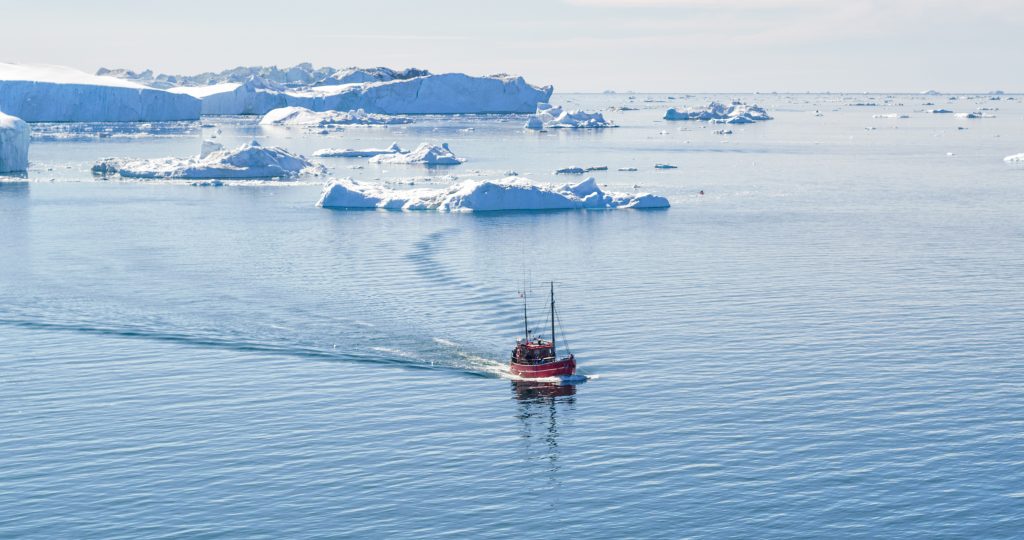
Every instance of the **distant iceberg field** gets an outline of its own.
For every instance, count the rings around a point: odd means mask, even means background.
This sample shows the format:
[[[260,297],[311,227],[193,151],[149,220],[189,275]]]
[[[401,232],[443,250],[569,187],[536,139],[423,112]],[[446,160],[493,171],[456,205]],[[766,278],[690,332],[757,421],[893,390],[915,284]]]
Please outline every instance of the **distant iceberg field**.
[[[44,65],[31,65],[0,63],[0,110],[29,122],[104,122],[197,120],[201,115],[201,101],[195,97],[147,87],[140,84],[112,77],[90,75],[67,67]]]
[[[668,208],[670,204],[666,198],[645,193],[634,194],[603,192],[593,177],[576,184],[565,184],[556,186],[535,184],[525,179],[513,176],[498,180],[470,180],[439,189],[394,190],[377,185],[363,184],[350,179],[333,180],[325,185],[317,206],[327,208],[358,209],[425,210],[445,212],[465,212],[531,210],[648,208]]]
[[[412,120],[404,117],[367,113],[361,109],[344,112],[340,111],[328,111],[318,112],[302,107],[291,106],[272,110],[263,116],[258,124],[262,125],[299,126],[314,127],[326,127],[342,125],[386,125],[411,123]]]

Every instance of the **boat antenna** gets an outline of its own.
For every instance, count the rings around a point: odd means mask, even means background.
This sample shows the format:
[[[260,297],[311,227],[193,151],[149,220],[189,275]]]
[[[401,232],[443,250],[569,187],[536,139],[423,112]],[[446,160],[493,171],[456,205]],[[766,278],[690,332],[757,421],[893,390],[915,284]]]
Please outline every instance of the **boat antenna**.
[[[523,298],[524,314],[524,332],[525,330],[524,338],[528,343],[530,338],[529,335],[528,315],[527,310],[527,286],[526,281],[525,270],[524,273],[523,289],[520,294]]]
[[[550,285],[551,303],[551,338],[552,352],[553,356],[557,359],[557,352],[555,342],[555,307],[554,290],[553,286],[554,282],[552,281]]]

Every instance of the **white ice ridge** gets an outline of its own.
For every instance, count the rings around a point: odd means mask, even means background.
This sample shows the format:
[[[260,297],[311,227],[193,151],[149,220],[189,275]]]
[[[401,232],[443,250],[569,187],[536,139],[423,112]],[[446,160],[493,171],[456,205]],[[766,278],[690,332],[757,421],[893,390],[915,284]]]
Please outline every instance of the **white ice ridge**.
[[[539,87],[528,84],[523,78],[504,75],[476,77],[458,73],[428,74],[411,78],[288,88],[255,77],[244,83],[227,83],[201,87],[179,87],[170,91],[191,95],[203,99],[203,114],[264,114],[274,109],[289,106],[302,107],[315,111],[346,111],[362,109],[374,114],[430,114],[519,113],[534,112],[537,103],[547,101],[554,89],[550,86]]]
[[[303,126],[312,127],[327,127],[341,125],[382,125],[411,123],[413,121],[409,118],[367,113],[361,109],[346,112],[336,111],[317,112],[303,107],[284,107],[269,111],[260,121],[259,125]]]
[[[325,185],[317,206],[328,208],[409,210],[434,210],[442,212],[463,212],[528,210],[648,208],[668,208],[670,204],[666,198],[645,193],[638,194],[606,192],[602,191],[593,177],[576,184],[550,185],[535,184],[526,179],[514,176],[498,180],[467,180],[442,189],[424,189],[396,190],[377,185],[362,184],[350,179],[332,180]]]
[[[202,103],[192,96],[177,94],[147,87],[140,84],[112,77],[90,75],[70,68],[58,66],[0,63],[0,110],[29,122],[170,121],[199,119]]]
[[[256,140],[230,150],[216,149],[204,142],[203,151],[200,155],[189,158],[135,159],[105,158],[91,167],[94,174],[108,175],[117,174],[126,178],[157,179],[240,179],[289,178],[301,175],[326,175],[326,167],[312,163],[303,157],[278,147],[263,147]]]
[[[560,106],[554,106],[548,103],[538,103],[535,114],[530,116],[524,128],[537,130],[549,128],[594,128],[617,127],[612,123],[606,120],[601,113],[590,113],[578,110],[567,111]]]
[[[1022,154],[1011,155],[1004,158],[1004,161],[1008,163],[1024,163],[1024,153],[1020,153]]]
[[[748,105],[741,102],[735,101],[728,105],[717,102],[712,102],[703,107],[695,108],[687,108],[681,111],[674,108],[668,109],[664,117],[665,120],[698,120],[716,123],[744,124],[773,119],[763,108],[756,105]]]
[[[405,153],[398,145],[396,141],[387,148],[344,149],[331,148],[327,149],[321,149],[314,152],[313,156],[320,157],[368,158],[384,154],[392,154]]]
[[[456,157],[446,142],[439,146],[428,143],[421,143],[415,150],[405,153],[387,153],[379,154],[370,158],[370,163],[393,164],[413,164],[436,165],[456,165],[466,162],[465,158]]]
[[[30,141],[30,128],[28,124],[19,118],[0,112],[0,173],[19,172],[27,171],[28,164],[28,152]]]

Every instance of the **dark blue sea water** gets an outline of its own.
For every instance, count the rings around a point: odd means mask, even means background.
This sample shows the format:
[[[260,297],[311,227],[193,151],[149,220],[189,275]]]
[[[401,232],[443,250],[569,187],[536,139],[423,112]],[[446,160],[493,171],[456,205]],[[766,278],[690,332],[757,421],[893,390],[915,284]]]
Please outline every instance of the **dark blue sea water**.
[[[0,538],[1019,538],[1024,529],[1024,172],[1001,159],[1024,150],[1024,104],[933,96],[741,96],[768,106],[775,120],[716,135],[715,128],[659,120],[665,108],[705,97],[668,100],[667,96],[555,96],[594,109],[631,104],[642,110],[606,113],[623,127],[599,132],[523,133],[521,117],[421,118],[416,124],[319,135],[304,130],[263,130],[252,119],[204,119],[220,129],[223,142],[234,144],[256,137],[307,154],[328,147],[447,141],[466,164],[443,171],[366,165],[363,160],[324,159],[335,174],[365,181],[414,181],[418,187],[515,171],[540,181],[564,181],[550,171],[571,165],[611,167],[597,176],[610,189],[668,195],[673,207],[662,210],[447,215],[314,208],[322,179],[218,187],[94,180],[87,171],[102,156],[178,157],[196,153],[202,136],[217,130],[199,124],[67,136],[67,127],[37,126],[28,180],[0,183]],[[574,387],[533,387],[510,381],[501,372],[517,336],[524,266],[533,284],[532,306],[542,322],[544,281],[554,279],[568,344],[590,380]],[[964,112],[988,106],[996,118],[964,120],[924,113],[926,99]],[[654,163],[674,163],[678,169],[656,172]],[[871,118],[901,111],[908,119]]]

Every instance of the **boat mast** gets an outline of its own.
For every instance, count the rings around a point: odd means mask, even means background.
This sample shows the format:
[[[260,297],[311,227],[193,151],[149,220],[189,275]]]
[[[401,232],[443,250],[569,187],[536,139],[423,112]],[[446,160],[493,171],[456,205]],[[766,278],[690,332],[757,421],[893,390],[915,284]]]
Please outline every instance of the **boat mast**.
[[[524,302],[524,332],[525,330],[524,338],[526,342],[529,342],[529,331],[527,310],[526,287],[526,283],[524,279],[524,287],[522,295]]]
[[[552,351],[553,355],[557,360],[557,355],[555,343],[555,304],[553,286],[553,280],[550,285],[551,297],[551,339]]]

